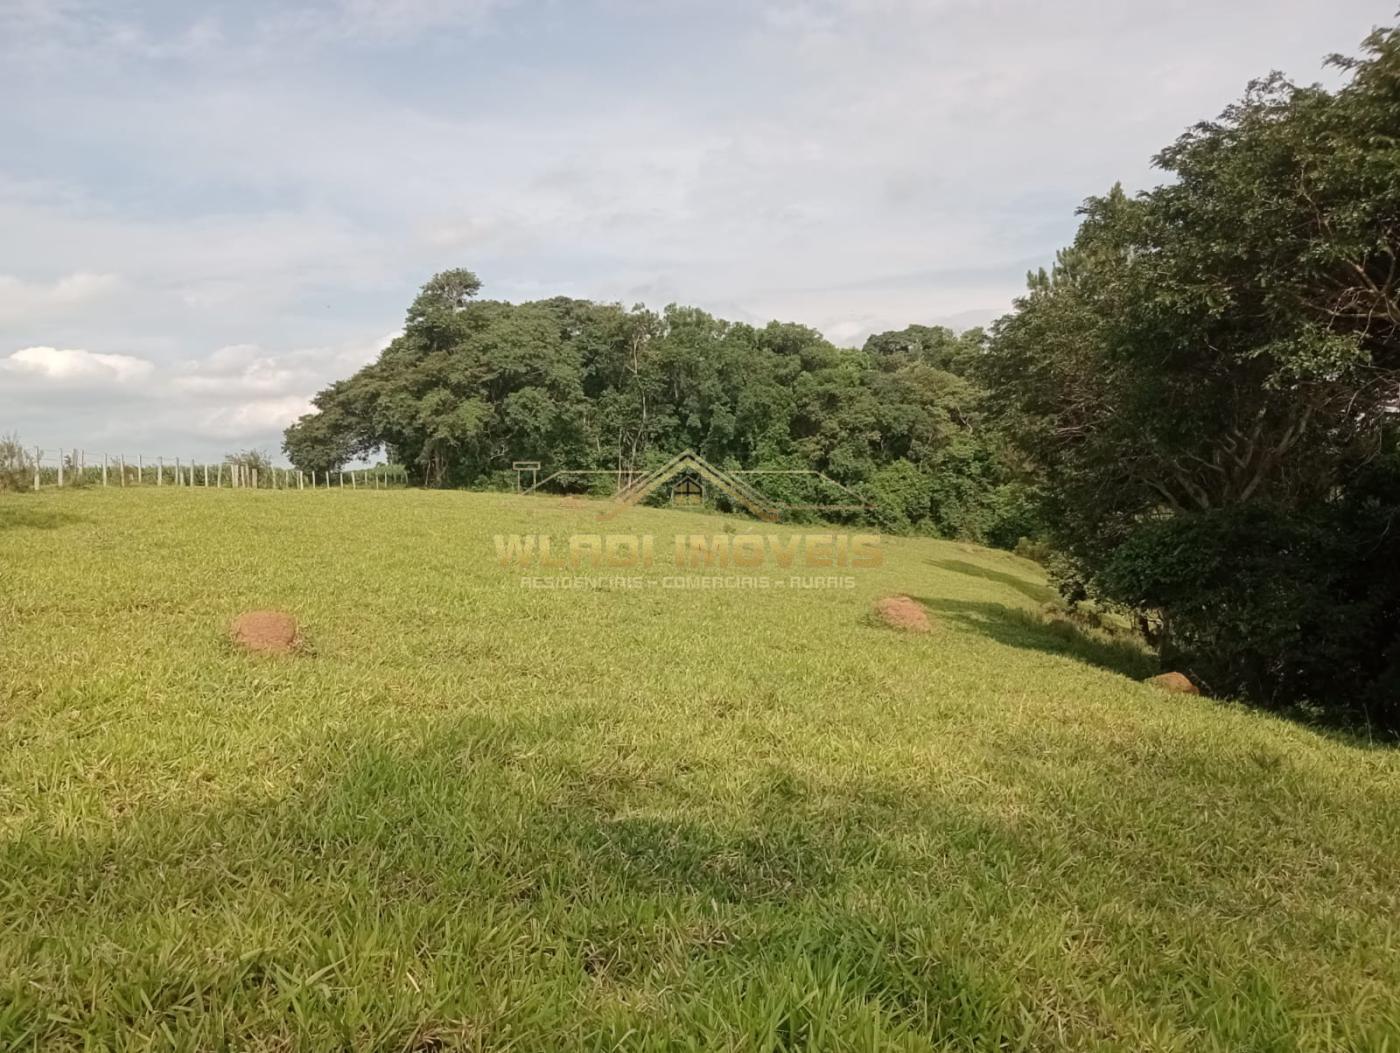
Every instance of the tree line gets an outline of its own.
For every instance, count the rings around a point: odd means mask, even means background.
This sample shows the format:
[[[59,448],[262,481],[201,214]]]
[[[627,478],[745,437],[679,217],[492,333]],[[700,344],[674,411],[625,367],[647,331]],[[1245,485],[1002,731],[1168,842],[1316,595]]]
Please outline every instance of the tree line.
[[[1215,693],[1277,706],[1320,706],[1374,725],[1400,725],[1400,33],[1382,28],[1365,40],[1360,56],[1329,59],[1347,78],[1337,90],[1292,83],[1276,73],[1257,81],[1217,119],[1195,125],[1154,159],[1169,180],[1134,196],[1117,187],[1084,203],[1078,235],[988,332],[912,326],[842,349],[800,324],[749,326],[676,305],[659,312],[564,298],[516,305],[476,299],[481,283],[467,270],[436,275],[410,306],[404,331],[372,365],[318,394],[315,411],[287,430],[285,450],[299,467],[324,470],[385,446],[425,485],[504,486],[512,459],[632,472],[689,447],[724,467],[814,467],[866,496],[877,524],[1009,546],[1029,536],[1051,547],[1053,574],[1067,598],[1094,598],[1135,610],[1165,657]]]
[[[549,470],[568,469],[643,472],[688,447],[722,468],[814,469],[866,496],[875,521],[889,529],[920,529],[1008,545],[1033,528],[1024,489],[1007,468],[968,365],[986,344],[982,334],[919,326],[870,338],[863,349],[839,348],[808,327],[775,322],[760,327],[718,319],[696,308],[671,305],[661,312],[565,298],[518,304],[476,299],[481,283],[471,271],[455,270],[436,275],[408,310],[404,331],[375,362],[316,396],[316,411],[288,429],[284,448],[297,467],[323,471],[384,446],[425,486],[513,486],[513,460],[538,460]]]

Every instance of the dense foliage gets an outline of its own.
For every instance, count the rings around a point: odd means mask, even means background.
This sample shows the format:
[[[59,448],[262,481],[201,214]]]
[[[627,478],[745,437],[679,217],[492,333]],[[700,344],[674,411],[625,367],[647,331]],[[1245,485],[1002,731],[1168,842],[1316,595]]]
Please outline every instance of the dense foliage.
[[[481,283],[467,270],[436,275],[410,307],[403,332],[374,363],[317,395],[316,411],[287,430],[285,449],[297,467],[325,471],[378,447],[386,447],[428,486],[490,486],[508,483],[513,460],[539,460],[547,471],[569,468],[637,472],[689,447],[723,467],[815,469],[856,490],[872,505],[870,516],[888,528],[929,530],[1007,545],[1029,529],[1022,489],[1009,481],[994,433],[983,423],[981,391],[964,375],[983,337],[920,326],[872,337],[863,350],[835,347],[811,328],[774,322],[762,328],[720,320],[694,308],[671,306],[660,312],[562,298],[516,305],[474,299]],[[831,502],[842,495],[817,489],[788,497]]]
[[[1006,426],[1040,476],[1055,540],[1068,557],[1067,584],[1149,612],[1166,651],[1214,690],[1273,703],[1322,702],[1393,723],[1400,715],[1400,193],[1400,36],[1388,30],[1370,37],[1363,60],[1333,59],[1352,74],[1337,92],[1291,84],[1276,75],[1255,83],[1220,119],[1191,129],[1156,159],[1174,180],[1131,199],[1118,189],[1087,204],[1078,237],[1049,273],[1035,274],[1015,313],[999,322],[980,370],[999,398]]]

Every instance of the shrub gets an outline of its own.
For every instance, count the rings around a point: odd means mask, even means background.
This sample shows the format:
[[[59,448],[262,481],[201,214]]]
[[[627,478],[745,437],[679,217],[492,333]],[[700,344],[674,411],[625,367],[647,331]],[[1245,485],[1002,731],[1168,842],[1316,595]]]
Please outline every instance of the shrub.
[[[229,453],[224,458],[226,464],[239,466],[249,469],[257,470],[261,474],[267,473],[272,467],[270,455],[264,450],[250,449],[245,451]]]
[[[1023,536],[1018,539],[1013,550],[1014,554],[1020,557],[1044,566],[1048,564],[1053,552],[1052,548],[1049,543],[1044,541]]]
[[[1103,589],[1159,616],[1163,659],[1167,665],[1188,668],[1212,693],[1248,697],[1273,706],[1316,705],[1367,723],[1400,726],[1400,477],[1400,464],[1374,468],[1342,498],[1307,513],[1252,507],[1178,516],[1142,526],[1113,554],[1099,576]]]
[[[0,491],[21,491],[31,489],[33,484],[34,463],[17,436],[13,433],[0,437]]]

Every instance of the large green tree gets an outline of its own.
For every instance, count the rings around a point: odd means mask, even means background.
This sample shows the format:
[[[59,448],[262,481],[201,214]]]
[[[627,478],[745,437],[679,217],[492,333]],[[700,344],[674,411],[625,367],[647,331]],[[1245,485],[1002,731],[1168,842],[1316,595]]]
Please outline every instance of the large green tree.
[[[1352,74],[1340,90],[1295,86],[1276,74],[1257,82],[1217,120],[1192,128],[1156,159],[1173,180],[1133,198],[1116,189],[1087,203],[1078,236],[1050,271],[1034,274],[1014,313],[999,322],[978,370],[1003,407],[1008,429],[1041,476],[1050,522],[1081,586],[1142,608],[1160,620],[1164,646],[1214,689],[1275,702],[1314,701],[1397,715],[1400,612],[1400,470],[1395,453],[1400,383],[1400,36],[1385,30],[1368,39],[1362,59],[1333,59]]]

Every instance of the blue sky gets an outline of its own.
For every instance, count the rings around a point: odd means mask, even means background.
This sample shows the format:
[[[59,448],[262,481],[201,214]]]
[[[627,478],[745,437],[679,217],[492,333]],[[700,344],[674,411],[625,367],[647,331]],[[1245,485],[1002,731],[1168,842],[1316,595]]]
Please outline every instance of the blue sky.
[[[271,449],[317,388],[370,360],[397,327],[416,288],[436,270],[465,265],[483,277],[485,295],[515,300],[562,294],[633,303],[690,302],[734,319],[804,321],[844,344],[905,323],[979,324],[1007,310],[1028,269],[1047,263],[1073,233],[1076,204],[1119,179],[1135,190],[1155,182],[1149,157],[1193,121],[1217,114],[1253,77],[1277,67],[1300,81],[1332,80],[1320,62],[1329,51],[1351,52],[1373,24],[1392,22],[1394,1],[1166,0],[1154,4],[945,0],[323,0],[317,3],[105,3],[98,0],[0,0],[0,431],[18,430],[27,443],[130,454],[206,456],[252,445]]]

